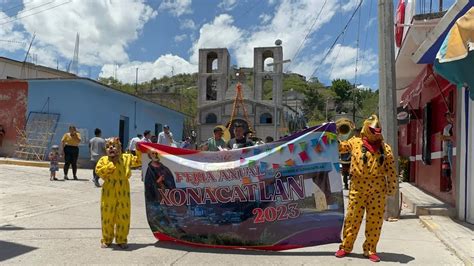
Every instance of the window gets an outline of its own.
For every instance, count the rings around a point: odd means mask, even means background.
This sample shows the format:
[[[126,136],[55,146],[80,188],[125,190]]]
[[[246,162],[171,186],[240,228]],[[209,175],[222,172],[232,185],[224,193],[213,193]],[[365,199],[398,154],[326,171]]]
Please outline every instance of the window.
[[[217,80],[212,78],[210,75],[207,79],[206,84],[206,100],[209,101],[213,101],[217,100]]]
[[[260,116],[260,124],[271,124],[272,122],[272,115],[268,113],[265,113]]]
[[[162,124],[160,123],[155,123],[155,128],[154,130],[155,136],[159,136],[158,135],[162,130]]]
[[[208,124],[216,124],[217,122],[217,117],[214,113],[211,113],[207,114],[207,115],[205,119],[205,123]]]
[[[266,50],[262,55],[263,66],[262,67],[262,72],[274,72],[275,70],[275,65],[269,66],[266,64],[274,63],[273,54],[273,52],[269,50]]]
[[[209,52],[207,56],[207,63],[206,72],[209,73],[213,73],[217,72],[218,68],[219,60],[218,62],[218,57],[217,53],[213,52]]]

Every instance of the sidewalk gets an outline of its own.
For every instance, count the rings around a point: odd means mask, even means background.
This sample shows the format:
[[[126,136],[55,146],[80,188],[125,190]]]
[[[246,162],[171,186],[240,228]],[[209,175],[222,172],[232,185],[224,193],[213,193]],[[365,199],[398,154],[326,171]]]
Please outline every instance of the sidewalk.
[[[24,160],[12,158],[0,157],[0,165],[3,164],[12,165],[23,166],[27,166],[40,167],[49,168],[50,166],[50,162],[48,161],[42,161]],[[60,162],[59,165],[61,169],[64,165],[64,163]]]
[[[78,169],[79,181],[49,181],[48,169],[44,168],[9,165],[0,165],[0,238],[0,264],[128,264],[195,265],[331,265],[339,264],[350,265],[371,265],[369,261],[362,256],[363,227],[355,244],[353,253],[347,258],[339,259],[334,257],[334,253],[338,248],[338,243],[279,252],[211,249],[182,246],[166,242],[157,242],[148,226],[144,207],[143,184],[138,171],[133,171],[131,182],[132,217],[129,237],[130,249],[123,251],[115,247],[111,249],[101,249],[99,245],[101,234],[99,201],[101,190],[94,187],[93,183],[89,181],[91,170]],[[424,228],[417,219],[402,219],[397,222],[384,222],[381,239],[378,246],[379,254],[382,259],[381,265],[397,265],[401,263],[416,265],[462,265],[463,263],[452,251],[448,250],[435,235]]]
[[[435,236],[463,261],[467,265],[474,265],[474,232],[474,225],[455,220],[450,217],[454,217],[456,212],[454,208],[431,196],[409,183],[400,183],[400,188],[402,203],[418,217],[420,221],[429,231],[433,232]]]

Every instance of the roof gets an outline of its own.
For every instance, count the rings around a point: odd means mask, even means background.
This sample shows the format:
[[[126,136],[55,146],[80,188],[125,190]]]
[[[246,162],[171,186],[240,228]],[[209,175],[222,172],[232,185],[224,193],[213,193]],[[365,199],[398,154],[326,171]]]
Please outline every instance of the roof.
[[[40,65],[32,64],[34,63],[18,61],[10,58],[0,56],[0,61],[8,61],[11,63],[22,65],[24,64],[30,67],[33,67],[39,70],[47,72],[54,73],[67,77],[71,77],[71,78],[75,77],[79,77],[78,76],[72,73],[71,73],[57,69],[52,68]]]
[[[123,91],[117,89],[110,86],[106,84],[101,83],[95,80],[88,78],[78,77],[76,78],[41,78],[25,79],[28,81],[33,81],[37,80],[40,81],[46,81],[48,80],[53,81],[57,80],[64,81],[80,81],[91,82],[99,86],[105,87],[109,89],[138,99],[152,104],[160,106],[178,114],[185,116],[194,118],[194,117],[180,111],[175,110],[149,100],[143,97],[140,97],[136,95]]]
[[[440,21],[432,31],[428,35],[426,39],[419,47],[412,57],[414,61],[419,64],[430,64],[434,63],[437,54],[447,34],[451,28],[458,18],[464,15],[470,8],[474,6],[474,1],[470,0],[457,0],[455,4],[449,9]]]

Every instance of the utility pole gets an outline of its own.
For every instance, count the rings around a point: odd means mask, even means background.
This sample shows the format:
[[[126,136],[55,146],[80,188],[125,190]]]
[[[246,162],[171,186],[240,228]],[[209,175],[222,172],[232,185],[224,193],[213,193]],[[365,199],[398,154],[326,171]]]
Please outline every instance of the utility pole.
[[[352,121],[357,124],[356,119],[356,105],[357,99],[356,90],[355,86],[352,91],[353,97],[353,102],[352,117],[353,115]]]
[[[383,0],[378,0],[378,15],[379,51],[379,109],[381,123],[385,142],[390,145],[395,159],[396,169],[398,169],[398,143],[397,134],[396,105],[395,55],[393,23],[394,19],[393,1]],[[396,195],[392,197],[387,197],[386,206],[386,211],[385,216],[387,220],[397,219],[399,216],[399,191],[397,182]]]
[[[136,69],[136,78],[135,89],[135,93],[138,94],[138,66]]]

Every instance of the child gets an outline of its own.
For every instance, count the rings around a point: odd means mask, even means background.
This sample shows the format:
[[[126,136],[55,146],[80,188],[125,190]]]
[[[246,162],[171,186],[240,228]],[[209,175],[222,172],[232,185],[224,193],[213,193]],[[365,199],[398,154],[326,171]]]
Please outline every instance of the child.
[[[122,154],[122,147],[119,138],[115,137],[105,140],[106,156],[100,158],[96,166],[96,174],[104,180],[101,196],[101,210],[102,234],[101,247],[105,248],[109,247],[114,239],[120,248],[124,249],[128,249],[127,238],[129,232],[130,220],[130,188],[129,179],[131,175],[131,168],[141,166],[141,154],[137,149],[137,156],[130,154]]]
[[[51,150],[48,157],[50,161],[50,181],[57,180],[58,180],[56,177],[56,172],[59,171],[59,156],[60,158],[59,151],[59,146],[57,145],[53,145],[51,148]]]

